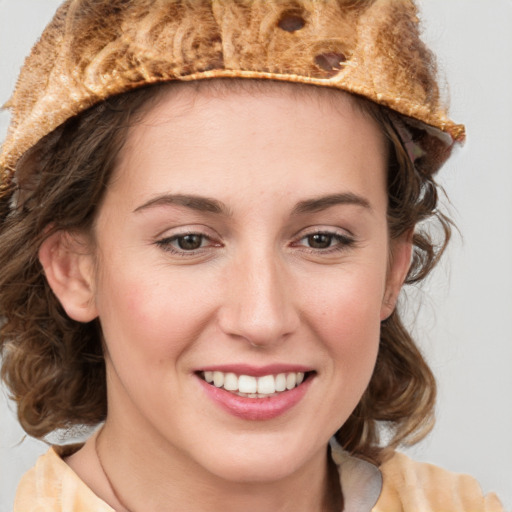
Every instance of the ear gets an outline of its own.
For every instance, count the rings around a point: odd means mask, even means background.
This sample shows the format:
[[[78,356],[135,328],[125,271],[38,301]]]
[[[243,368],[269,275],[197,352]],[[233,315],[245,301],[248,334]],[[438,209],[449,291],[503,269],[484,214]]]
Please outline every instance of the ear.
[[[398,238],[390,241],[390,261],[386,281],[386,287],[381,308],[381,321],[387,319],[395,309],[399,294],[409,270],[411,262],[413,246],[412,241],[413,229]]]
[[[44,240],[39,250],[39,259],[43,268],[48,283],[69,317],[80,322],[89,322],[98,316],[94,300],[94,261],[90,245],[84,236],[72,234],[62,231],[57,231]]]

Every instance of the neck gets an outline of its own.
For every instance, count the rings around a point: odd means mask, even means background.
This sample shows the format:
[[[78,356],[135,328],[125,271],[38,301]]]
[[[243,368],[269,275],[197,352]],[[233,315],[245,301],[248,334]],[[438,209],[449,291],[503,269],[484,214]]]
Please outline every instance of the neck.
[[[182,453],[158,442],[158,435],[139,440],[133,438],[134,428],[126,432],[107,422],[97,444],[98,464],[102,468],[103,476],[102,489],[109,487],[111,492],[104,492],[102,497],[118,512],[147,512],[185,510],[192,512],[233,512],[243,510],[247,512],[259,512],[263,510],[286,512],[340,511],[342,507],[336,468],[329,466],[327,452],[313,458],[306,467],[275,481],[238,481],[226,480],[210,473],[190,460]]]

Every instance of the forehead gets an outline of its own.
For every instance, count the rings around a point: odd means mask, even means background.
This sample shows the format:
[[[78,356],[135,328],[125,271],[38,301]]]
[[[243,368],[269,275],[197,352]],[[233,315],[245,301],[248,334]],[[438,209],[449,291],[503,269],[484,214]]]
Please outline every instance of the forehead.
[[[142,116],[129,130],[127,140],[119,156],[114,182],[133,183],[141,193],[155,187],[158,178],[160,186],[174,188],[184,186],[199,193],[206,186],[212,186],[224,179],[223,186],[241,190],[271,177],[275,186],[301,188],[328,188],[334,175],[350,174],[366,186],[374,182],[382,183],[383,168],[387,159],[387,147],[381,128],[354,96],[339,91],[295,84],[244,80],[234,81],[216,81],[174,85],[161,88],[146,106]]]
[[[253,98],[263,103],[271,102],[277,98],[285,98],[298,103],[311,102],[316,103],[318,108],[331,110],[339,114],[348,109],[352,109],[365,116],[371,117],[370,110],[378,106],[358,96],[337,89],[309,84],[264,79],[218,78],[212,79],[195,80],[190,82],[174,82],[161,84],[152,87],[153,93],[148,99],[142,110],[144,119],[153,119],[157,117],[163,103],[173,101],[175,116],[192,110],[196,102],[216,100],[226,100],[226,104],[232,99],[239,100],[246,98]]]

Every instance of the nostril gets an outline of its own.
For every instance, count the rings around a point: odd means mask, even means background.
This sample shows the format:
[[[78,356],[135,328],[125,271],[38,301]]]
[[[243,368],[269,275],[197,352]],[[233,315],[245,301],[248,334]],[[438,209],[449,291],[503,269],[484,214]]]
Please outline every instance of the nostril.
[[[286,11],[288,12],[283,13],[278,23],[278,27],[285,31],[289,32],[293,32],[297,31],[301,29],[305,26],[306,22],[302,15],[296,12]]]
[[[339,52],[327,52],[316,55],[314,60],[316,65],[323,70],[330,73],[335,74],[342,69],[347,59],[343,53]]]

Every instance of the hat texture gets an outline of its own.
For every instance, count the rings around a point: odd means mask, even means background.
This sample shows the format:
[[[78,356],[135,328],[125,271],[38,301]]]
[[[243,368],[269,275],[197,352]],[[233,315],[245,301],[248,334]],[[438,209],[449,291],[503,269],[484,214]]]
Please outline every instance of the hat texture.
[[[148,84],[177,80],[185,81],[221,77],[268,79],[311,84],[339,89],[360,95],[399,114],[401,137],[416,139],[430,168],[435,171],[449,155],[453,142],[464,140],[464,127],[450,120],[440,98],[433,57],[420,39],[416,5],[412,0],[67,0],[62,5],[25,62],[14,93],[7,105],[12,114],[11,125],[0,155],[0,170],[3,190],[9,188],[21,157],[68,119],[111,96]]]

